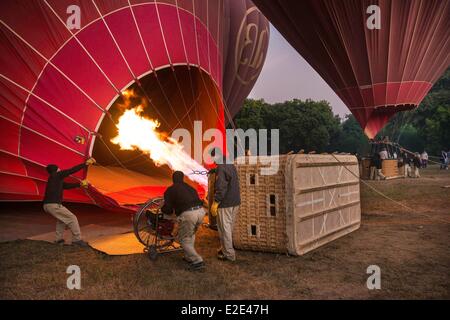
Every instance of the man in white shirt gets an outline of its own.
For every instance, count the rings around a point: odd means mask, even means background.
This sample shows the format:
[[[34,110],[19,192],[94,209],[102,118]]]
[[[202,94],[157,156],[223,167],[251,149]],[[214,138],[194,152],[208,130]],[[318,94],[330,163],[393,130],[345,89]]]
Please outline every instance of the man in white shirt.
[[[379,152],[380,158],[381,160],[385,160],[388,159],[389,155],[388,157],[388,153],[386,149],[387,148],[381,148],[383,149]]]
[[[422,167],[425,168],[427,167],[428,160],[429,158],[427,152],[426,153],[425,149],[421,155],[421,157]]]
[[[379,163],[377,166],[377,175],[376,180],[384,180],[387,178],[383,175],[382,170],[382,164],[383,160],[388,159],[388,154],[386,148],[382,148],[380,152],[378,153],[379,157]]]

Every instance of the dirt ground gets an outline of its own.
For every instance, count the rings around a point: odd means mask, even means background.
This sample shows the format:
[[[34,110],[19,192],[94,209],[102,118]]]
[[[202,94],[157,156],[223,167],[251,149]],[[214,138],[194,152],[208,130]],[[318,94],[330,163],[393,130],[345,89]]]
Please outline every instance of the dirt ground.
[[[441,171],[436,168],[422,170],[422,179],[401,179],[369,183],[390,197],[413,209],[408,210],[383,198],[365,185],[361,184],[362,224],[359,230],[300,257],[252,252],[237,251],[238,261],[234,263],[219,262],[215,257],[218,241],[216,232],[203,227],[199,231],[197,245],[207,264],[205,273],[193,273],[186,271],[180,252],[161,257],[155,262],[149,261],[146,255],[108,256],[90,249],[84,249],[68,246],[63,247],[39,241],[22,240],[0,243],[0,299],[7,299],[408,299],[450,299],[450,187],[450,171]],[[369,265],[378,265],[381,270],[381,290],[368,290],[366,284],[367,277],[366,270]],[[81,290],[67,290],[66,285],[68,265],[78,265],[81,269]],[[1,214],[15,213],[1,208]]]

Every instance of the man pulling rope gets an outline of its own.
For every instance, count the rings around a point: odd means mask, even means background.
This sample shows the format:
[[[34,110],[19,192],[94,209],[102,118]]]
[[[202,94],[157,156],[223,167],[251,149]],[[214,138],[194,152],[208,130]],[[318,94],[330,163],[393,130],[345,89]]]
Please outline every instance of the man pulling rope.
[[[43,207],[45,212],[50,214],[56,218],[56,238],[55,243],[60,244],[64,244],[63,234],[67,226],[72,231],[72,244],[78,245],[86,248],[89,245],[81,239],[81,233],[77,217],[68,209],[62,205],[63,195],[63,190],[81,187],[87,187],[88,184],[86,180],[83,180],[79,183],[70,183],[64,182],[64,179],[73,174],[95,163],[95,159],[90,157],[86,162],[65,170],[60,170],[57,165],[51,164],[46,167],[49,176],[46,187],[43,203],[44,203]]]

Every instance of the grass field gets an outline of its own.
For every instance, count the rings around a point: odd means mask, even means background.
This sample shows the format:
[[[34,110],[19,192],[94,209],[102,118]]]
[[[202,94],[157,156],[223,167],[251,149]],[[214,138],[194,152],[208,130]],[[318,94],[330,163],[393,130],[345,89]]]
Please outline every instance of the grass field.
[[[179,253],[163,256],[155,262],[149,261],[146,255],[108,256],[90,249],[84,249],[68,246],[63,247],[39,241],[24,240],[0,243],[0,299],[368,299],[426,299],[450,298],[450,187],[450,171],[441,171],[436,168],[422,170],[422,179],[401,179],[369,183],[390,197],[413,209],[409,210],[383,198],[365,185],[361,185],[362,224],[359,230],[300,257],[239,251],[237,263],[220,262],[215,257],[218,244],[217,233],[202,227],[198,233],[197,248],[208,264],[205,273],[194,273],[187,271]],[[70,265],[78,265],[81,269],[81,290],[67,290],[66,285],[66,268]],[[366,286],[367,275],[366,270],[369,265],[378,265],[381,269],[381,290],[368,290]]]

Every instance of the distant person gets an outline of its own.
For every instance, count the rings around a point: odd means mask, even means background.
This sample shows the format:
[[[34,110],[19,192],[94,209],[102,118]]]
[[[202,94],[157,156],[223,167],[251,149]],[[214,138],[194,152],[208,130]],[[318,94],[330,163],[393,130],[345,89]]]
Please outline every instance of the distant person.
[[[177,236],[184,251],[184,259],[189,265],[189,269],[193,271],[201,270],[205,268],[203,258],[199,255],[195,249],[195,235],[199,227],[202,223],[205,215],[205,211],[202,205],[203,203],[200,199],[196,190],[191,186],[184,182],[184,174],[180,171],[175,171],[172,176],[173,184],[164,192],[164,204],[161,211],[169,216],[175,212],[179,225],[178,234]]]
[[[380,160],[379,153],[374,153],[371,158],[370,163],[370,180],[376,180],[377,176],[377,170],[380,165]]]
[[[413,160],[414,168],[414,172],[413,177],[416,178],[420,178],[420,173],[419,169],[421,168],[421,158],[419,153],[416,153]]]
[[[421,155],[421,160],[422,168],[427,168],[427,164],[428,164],[429,157],[426,151],[425,152],[425,149]]]
[[[380,152],[374,154],[374,165],[376,168],[376,173],[374,179],[377,180],[384,180],[387,178],[383,175],[382,170],[382,161],[388,159],[388,154],[386,148],[382,148]]]
[[[81,181],[81,183],[70,183],[64,182],[64,179],[94,163],[95,163],[95,159],[91,158],[84,163],[78,165],[66,170],[60,170],[57,165],[53,164],[48,165],[46,169],[49,175],[47,182],[43,203],[44,203],[43,207],[45,212],[50,214],[56,218],[56,238],[55,243],[60,244],[64,244],[64,240],[63,237],[66,226],[71,230],[72,236],[72,244],[84,247],[88,247],[88,244],[81,239],[81,233],[77,217],[68,209],[62,205],[63,195],[63,190],[87,186],[87,181],[85,180]]]
[[[441,155],[440,159],[441,163],[440,168],[441,169],[447,170],[448,168],[448,153],[444,151],[441,151]]]
[[[406,152],[405,151],[406,159],[406,175],[408,178],[412,178],[413,177],[412,173],[413,171],[414,159]]]
[[[413,178],[414,177],[413,174],[414,158],[412,155],[408,154],[407,153],[408,166],[408,170],[407,174],[409,178]]]
[[[398,166],[399,170],[402,170],[399,173],[404,176],[405,176],[405,156],[403,150],[399,150],[399,155]]]
[[[216,172],[215,192],[213,205],[211,207],[211,211],[213,215],[217,215],[218,220],[217,221],[221,247],[218,252],[218,260],[235,261],[236,257],[234,247],[233,249],[232,231],[238,214],[241,201],[240,194],[239,180],[236,168],[233,164],[226,163],[226,158],[218,148],[215,148],[212,154],[217,165]]]
[[[448,167],[450,162],[450,149],[447,153],[446,162],[446,168],[448,171]]]
[[[386,148],[382,148],[380,152],[379,151],[380,158],[382,161],[388,159],[389,157],[389,155]]]

